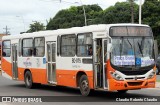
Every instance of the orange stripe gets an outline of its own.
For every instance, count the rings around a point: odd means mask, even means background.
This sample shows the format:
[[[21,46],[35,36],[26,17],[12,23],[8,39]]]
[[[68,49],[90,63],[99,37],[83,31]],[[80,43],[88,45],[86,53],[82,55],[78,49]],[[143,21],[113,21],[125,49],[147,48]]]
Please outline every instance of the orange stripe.
[[[58,69],[57,72],[57,81],[58,85],[69,86],[73,87],[77,87],[76,82],[76,76],[79,71],[82,71],[82,70],[77,71],[75,70],[62,70]],[[84,72],[85,72],[88,78],[89,82],[90,89],[91,87],[93,89],[94,88],[93,83],[93,71],[83,71]]]
[[[35,68],[37,69],[33,68],[29,68],[29,69],[31,72],[33,80],[33,82],[38,83],[47,84],[47,76],[46,69],[39,69]],[[18,68],[18,79],[22,81],[24,81],[24,72],[26,68]]]
[[[78,72],[77,70],[63,70],[57,69],[56,71],[56,75],[57,85],[68,86],[73,87],[77,87],[76,78],[76,76]],[[47,84],[47,70],[45,69],[33,68],[29,68],[29,70],[30,70],[32,74],[33,82],[38,83]],[[12,64],[7,61],[3,58],[2,59],[2,70],[3,70],[9,75],[12,77]],[[88,78],[90,87],[91,88],[93,89],[94,88],[93,79],[93,71],[88,71],[78,70],[81,71],[85,72]],[[24,72],[26,68],[20,68],[19,66],[18,71],[18,80],[23,81],[24,81]]]
[[[2,57],[1,63],[1,67],[3,71],[7,73],[8,75],[12,77],[12,64],[10,63]]]

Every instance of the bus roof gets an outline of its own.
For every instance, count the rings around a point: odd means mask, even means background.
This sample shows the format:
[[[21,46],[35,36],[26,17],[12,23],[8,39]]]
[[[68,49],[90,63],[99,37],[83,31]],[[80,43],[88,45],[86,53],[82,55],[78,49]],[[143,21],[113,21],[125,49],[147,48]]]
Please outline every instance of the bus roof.
[[[121,23],[119,24],[102,24],[92,25],[80,27],[74,27],[70,28],[62,29],[53,30],[41,31],[30,33],[26,33],[15,35],[13,35],[3,36],[2,39],[3,40],[15,39],[24,38],[39,37],[46,36],[54,35],[56,36],[66,34],[82,33],[91,32],[96,32],[105,31],[109,31],[109,28],[113,26],[142,26],[149,27],[148,25],[140,24],[125,23]]]

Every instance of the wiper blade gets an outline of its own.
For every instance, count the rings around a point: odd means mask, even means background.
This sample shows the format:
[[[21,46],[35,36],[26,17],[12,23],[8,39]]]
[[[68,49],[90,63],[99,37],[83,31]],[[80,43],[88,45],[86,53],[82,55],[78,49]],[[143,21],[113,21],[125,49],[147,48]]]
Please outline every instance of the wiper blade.
[[[120,58],[121,58],[123,46],[123,37],[121,37],[120,50]]]
[[[141,45],[140,45],[138,41],[138,45],[141,55],[142,53],[142,57],[143,57],[143,53]]]

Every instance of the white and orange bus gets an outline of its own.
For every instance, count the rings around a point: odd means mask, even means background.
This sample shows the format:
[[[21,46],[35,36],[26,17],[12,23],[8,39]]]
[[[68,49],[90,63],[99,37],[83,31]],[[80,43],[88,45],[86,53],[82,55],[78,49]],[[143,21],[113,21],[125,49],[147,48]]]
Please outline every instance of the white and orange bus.
[[[45,84],[57,86],[65,86],[77,88],[80,88],[81,94],[85,96],[89,95],[91,89],[96,90],[113,91],[117,91],[123,93],[129,90],[145,88],[155,88],[155,82],[156,78],[155,71],[156,69],[154,61],[154,49],[153,36],[151,28],[147,25],[133,24],[100,24],[98,25],[93,25],[81,27],[76,27],[65,29],[60,29],[56,30],[35,32],[31,33],[27,33],[16,35],[4,36],[2,39],[2,76],[6,77],[10,79],[20,81],[24,81],[27,88],[31,88],[39,84]]]

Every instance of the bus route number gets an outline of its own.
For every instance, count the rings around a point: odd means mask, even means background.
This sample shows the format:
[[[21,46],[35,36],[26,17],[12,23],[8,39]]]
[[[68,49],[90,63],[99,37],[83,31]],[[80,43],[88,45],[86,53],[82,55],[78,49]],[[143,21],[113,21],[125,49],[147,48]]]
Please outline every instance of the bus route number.
[[[81,63],[81,59],[79,58],[72,58],[72,63]]]

